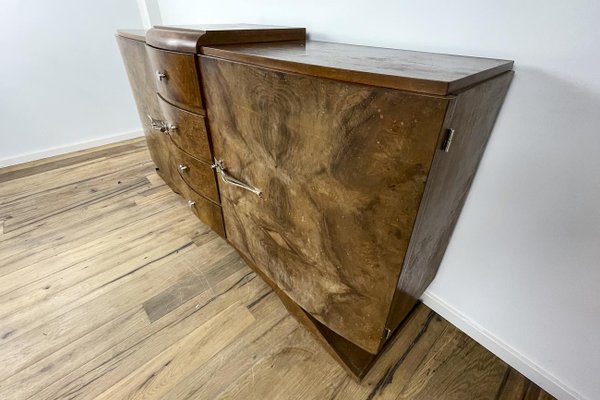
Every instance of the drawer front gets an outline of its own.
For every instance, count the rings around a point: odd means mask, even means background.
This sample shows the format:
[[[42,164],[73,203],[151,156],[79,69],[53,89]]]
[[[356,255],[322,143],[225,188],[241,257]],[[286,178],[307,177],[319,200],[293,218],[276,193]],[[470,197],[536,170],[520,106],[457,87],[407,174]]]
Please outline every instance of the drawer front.
[[[212,158],[206,126],[205,116],[189,112],[174,106],[159,97],[158,99],[162,113],[163,119],[169,128],[166,132],[176,146],[195,157],[207,162],[211,162]]]
[[[384,340],[385,325],[446,111],[447,99],[423,96],[387,89],[349,84],[323,79],[274,71],[202,56],[200,66],[204,80],[211,134],[216,158],[224,161],[225,172],[242,182],[259,190],[253,191],[218,180],[228,239],[236,248],[250,259],[296,303],[330,329],[368,352],[377,353]]]
[[[181,185],[181,195],[186,200],[190,209],[200,220],[214,231],[221,237],[225,237],[225,230],[223,220],[222,210],[220,206],[213,203],[199,195],[189,187],[184,184]]]
[[[214,171],[209,164],[198,160],[177,148],[173,145],[171,153],[172,169],[177,171],[182,180],[195,192],[217,203],[219,202],[219,199]]]
[[[154,78],[159,95],[170,102],[182,108],[196,112],[203,112],[199,81],[197,73],[195,59],[193,55],[171,52],[160,50],[147,46],[147,50],[154,73]]]

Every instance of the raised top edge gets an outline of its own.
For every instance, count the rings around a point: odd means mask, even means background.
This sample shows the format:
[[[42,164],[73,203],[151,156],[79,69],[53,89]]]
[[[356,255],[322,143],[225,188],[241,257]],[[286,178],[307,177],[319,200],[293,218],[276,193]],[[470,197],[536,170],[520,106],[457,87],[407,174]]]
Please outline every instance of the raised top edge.
[[[432,53],[317,41],[261,43],[202,46],[201,54],[285,71],[345,81],[427,94],[444,96],[454,94],[466,88],[511,70],[514,62],[510,60]]]
[[[146,33],[147,31],[143,29],[125,29],[121,30],[117,30],[117,35],[126,38],[140,41],[145,42],[146,37]]]
[[[270,42],[289,41],[304,41],[306,36],[305,28],[284,27],[278,26],[246,24],[217,24],[211,25],[167,26],[156,26],[148,31],[145,40],[148,45],[161,49],[189,53],[199,53],[201,46],[206,45],[215,45]]]

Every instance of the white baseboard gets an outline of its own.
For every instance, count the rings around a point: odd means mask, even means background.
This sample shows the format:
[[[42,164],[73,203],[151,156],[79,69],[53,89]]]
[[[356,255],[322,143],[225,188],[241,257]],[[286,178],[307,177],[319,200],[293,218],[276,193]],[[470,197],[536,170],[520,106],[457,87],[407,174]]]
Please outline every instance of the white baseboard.
[[[139,130],[135,130],[118,134],[80,142],[59,146],[11,157],[0,159],[0,168],[8,166],[42,159],[63,154],[91,148],[130,139],[143,136],[143,131]]]
[[[542,369],[515,349],[511,347],[481,326],[467,317],[449,304],[443,299],[426,290],[421,299],[423,303],[433,310],[501,359],[549,393],[560,400],[589,400],[563,383],[550,373]]]

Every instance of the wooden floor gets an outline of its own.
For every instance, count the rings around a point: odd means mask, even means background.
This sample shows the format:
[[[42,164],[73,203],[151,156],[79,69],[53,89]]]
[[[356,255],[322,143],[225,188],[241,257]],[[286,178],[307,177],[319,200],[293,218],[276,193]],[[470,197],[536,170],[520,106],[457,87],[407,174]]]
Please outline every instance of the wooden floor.
[[[391,347],[361,385],[352,380],[290,315],[265,283],[252,272],[226,242],[208,230],[187,209],[183,201],[158,179],[143,142],[136,140],[0,170],[0,399],[119,399],[128,398],[185,399],[548,399],[552,398],[425,306],[418,306]]]

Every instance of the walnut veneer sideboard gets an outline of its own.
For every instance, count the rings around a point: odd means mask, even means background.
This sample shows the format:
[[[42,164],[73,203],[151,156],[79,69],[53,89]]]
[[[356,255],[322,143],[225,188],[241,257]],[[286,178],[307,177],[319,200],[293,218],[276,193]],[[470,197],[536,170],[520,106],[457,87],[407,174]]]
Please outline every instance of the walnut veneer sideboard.
[[[437,54],[312,41],[307,41],[305,29],[250,25],[212,25],[181,27],[156,27],[147,31],[119,31],[117,36],[156,171],[174,191],[184,197],[198,218],[233,245],[252,268],[272,286],[290,312],[316,336],[333,357],[358,379],[364,376],[433,278],[440,263],[512,77],[513,61]]]

